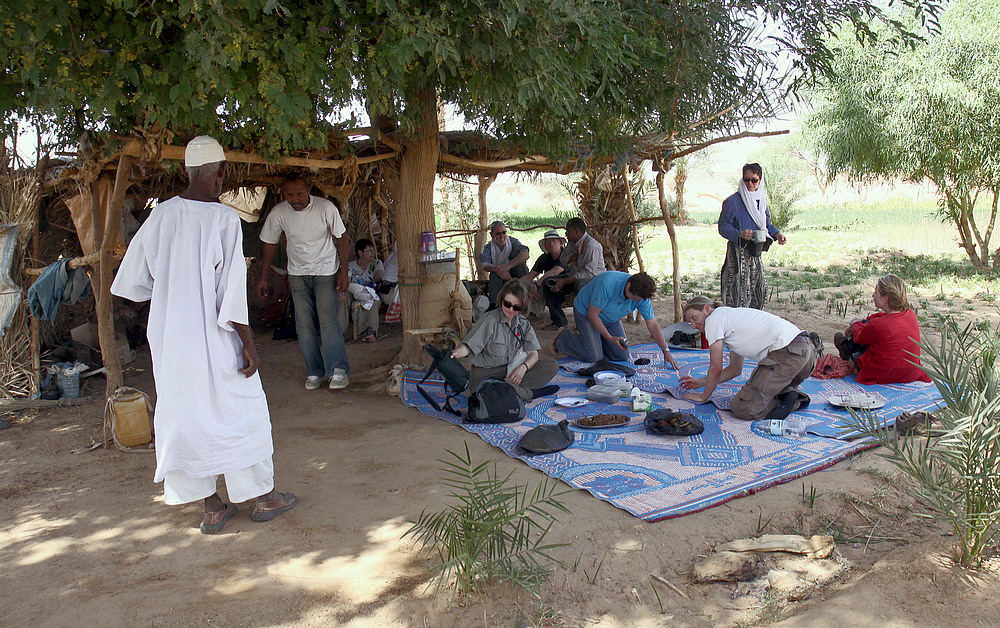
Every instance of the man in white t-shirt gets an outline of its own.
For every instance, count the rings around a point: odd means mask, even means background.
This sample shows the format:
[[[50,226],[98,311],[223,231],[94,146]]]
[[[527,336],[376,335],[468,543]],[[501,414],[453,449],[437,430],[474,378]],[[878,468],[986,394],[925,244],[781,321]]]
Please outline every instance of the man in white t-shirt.
[[[318,389],[327,378],[330,390],[345,388],[348,384],[349,367],[342,329],[338,321],[338,291],[345,291],[349,282],[348,274],[349,244],[345,235],[346,229],[336,206],[330,200],[310,195],[311,185],[296,172],[285,177],[282,188],[285,200],[274,206],[268,215],[260,234],[263,243],[262,270],[256,288],[262,298],[268,294],[267,277],[282,233],[286,237],[287,266],[299,344],[307,367],[306,390]]]

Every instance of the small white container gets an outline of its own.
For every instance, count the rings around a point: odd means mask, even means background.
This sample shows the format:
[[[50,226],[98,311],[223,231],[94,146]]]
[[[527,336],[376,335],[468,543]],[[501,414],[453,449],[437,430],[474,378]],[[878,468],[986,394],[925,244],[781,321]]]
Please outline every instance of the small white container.
[[[611,404],[615,403],[621,399],[619,386],[615,385],[596,384],[587,390],[587,396],[590,401]]]
[[[641,392],[638,394],[632,397],[632,411],[637,412],[647,412],[652,410],[652,397],[649,393]]]

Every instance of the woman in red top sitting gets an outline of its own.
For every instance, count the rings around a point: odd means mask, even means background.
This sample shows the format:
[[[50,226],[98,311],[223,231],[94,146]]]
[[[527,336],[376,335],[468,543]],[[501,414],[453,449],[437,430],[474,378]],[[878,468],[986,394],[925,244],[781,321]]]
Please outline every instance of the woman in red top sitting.
[[[843,334],[835,334],[834,340],[842,359],[853,362],[858,370],[857,381],[862,384],[888,384],[918,381],[931,382],[930,378],[920,367],[920,333],[917,319],[907,300],[905,283],[897,275],[887,274],[877,281],[873,295],[874,304],[881,312],[874,313],[865,319],[855,319]]]

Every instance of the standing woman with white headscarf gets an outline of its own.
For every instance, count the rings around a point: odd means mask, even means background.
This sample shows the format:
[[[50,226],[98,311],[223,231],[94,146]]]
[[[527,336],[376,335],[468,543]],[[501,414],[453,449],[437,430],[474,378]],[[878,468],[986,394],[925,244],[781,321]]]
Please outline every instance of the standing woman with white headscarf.
[[[762,167],[757,163],[748,163],[743,167],[738,192],[727,198],[723,203],[718,223],[719,234],[728,240],[726,256],[721,273],[721,295],[724,306],[762,309],[767,293],[767,286],[761,259],[762,252],[768,249],[773,240],[784,246],[786,238],[771,222],[763,180]]]

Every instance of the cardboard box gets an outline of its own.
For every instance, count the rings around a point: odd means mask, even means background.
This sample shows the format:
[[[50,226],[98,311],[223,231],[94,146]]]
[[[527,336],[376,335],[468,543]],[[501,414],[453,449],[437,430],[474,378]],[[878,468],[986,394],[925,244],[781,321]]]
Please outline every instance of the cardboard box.
[[[94,323],[87,323],[71,329],[71,336],[74,341],[96,350],[100,352],[98,325]],[[134,359],[134,353],[130,348],[126,337],[122,334],[116,331],[115,336],[115,342],[120,362],[123,366]]]

